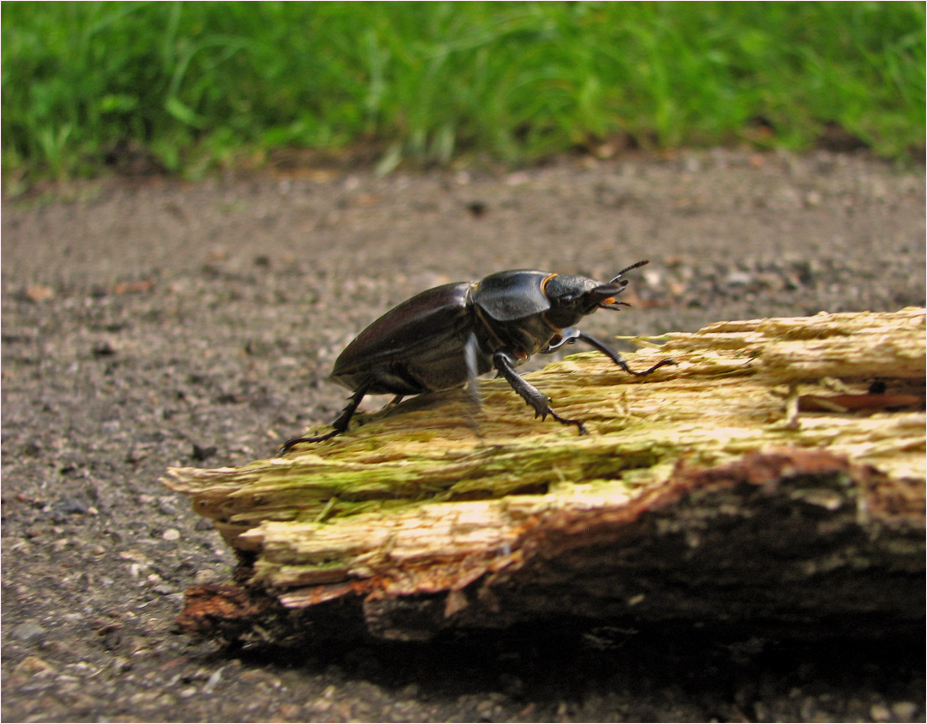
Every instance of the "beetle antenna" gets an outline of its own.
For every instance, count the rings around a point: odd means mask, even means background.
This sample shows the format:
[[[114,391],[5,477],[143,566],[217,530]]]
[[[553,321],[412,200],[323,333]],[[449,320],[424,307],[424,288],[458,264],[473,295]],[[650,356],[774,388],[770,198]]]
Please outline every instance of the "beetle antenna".
[[[608,283],[611,284],[619,280],[625,273],[629,271],[643,266],[649,264],[649,260],[642,260],[623,269]]]

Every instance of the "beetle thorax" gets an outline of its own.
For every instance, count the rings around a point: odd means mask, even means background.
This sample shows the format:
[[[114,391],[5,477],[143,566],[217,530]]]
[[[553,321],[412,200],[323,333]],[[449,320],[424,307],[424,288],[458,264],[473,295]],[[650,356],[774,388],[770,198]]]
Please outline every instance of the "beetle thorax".
[[[556,325],[552,325],[546,314],[552,309],[544,290],[545,283],[552,275],[546,272],[530,270],[515,270],[489,275],[471,287],[470,303],[474,326],[481,349],[488,354],[504,349],[521,359],[530,356],[545,348],[559,330]]]

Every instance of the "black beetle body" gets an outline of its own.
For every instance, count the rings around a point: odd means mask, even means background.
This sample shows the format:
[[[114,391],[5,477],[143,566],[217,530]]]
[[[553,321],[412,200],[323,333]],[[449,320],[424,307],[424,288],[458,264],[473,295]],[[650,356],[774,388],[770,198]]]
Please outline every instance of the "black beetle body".
[[[495,368],[543,420],[548,414],[561,423],[577,425],[581,434],[586,432],[582,422],[561,417],[550,406],[548,398],[518,375],[514,367],[535,354],[551,352],[564,344],[582,340],[608,356],[628,373],[642,376],[674,361],[665,359],[644,372],[633,372],[618,354],[600,342],[572,326],[598,308],[617,309],[628,304],[615,300],[627,284],[621,275],[648,262],[643,261],[626,268],[606,284],[586,277],[527,270],[505,271],[489,275],[478,282],[462,282],[443,285],[418,294],[383,315],[353,340],[337,359],[330,379],[352,391],[353,396],[329,433],[315,437],[294,438],[282,446],[281,455],[299,442],[319,442],[344,432],[365,394],[394,394],[396,402],[404,396],[458,387],[470,383],[475,395],[475,377]]]

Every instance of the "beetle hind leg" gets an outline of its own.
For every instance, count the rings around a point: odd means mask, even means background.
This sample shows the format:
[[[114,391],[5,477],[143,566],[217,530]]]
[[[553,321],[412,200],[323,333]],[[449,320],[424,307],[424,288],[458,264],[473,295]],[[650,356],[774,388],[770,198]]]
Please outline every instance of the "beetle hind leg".
[[[316,443],[324,441],[341,434],[344,431],[338,430],[333,430],[328,433],[319,436],[292,438],[281,445],[278,452],[278,456],[284,456],[291,448],[300,443]]]
[[[279,448],[278,455],[283,456],[293,447],[300,443],[316,443],[325,441],[345,432],[360,403],[372,384],[371,380],[367,381],[358,388],[351,397],[348,405],[344,408],[339,416],[332,424],[333,430],[323,435],[311,437],[303,437],[293,438],[287,441]]]

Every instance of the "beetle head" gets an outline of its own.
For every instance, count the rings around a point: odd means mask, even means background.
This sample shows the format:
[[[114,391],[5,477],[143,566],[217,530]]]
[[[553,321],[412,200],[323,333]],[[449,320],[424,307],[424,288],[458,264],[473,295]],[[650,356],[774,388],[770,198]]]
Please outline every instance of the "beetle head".
[[[585,277],[562,274],[554,275],[548,278],[544,287],[544,292],[550,302],[551,308],[546,314],[548,321],[556,327],[563,328],[576,324],[582,317],[591,313],[600,308],[618,310],[623,306],[631,306],[625,302],[617,301],[616,297],[624,290],[629,280],[621,278],[625,272],[645,265],[649,261],[641,261],[622,270],[609,282],[604,283]]]

